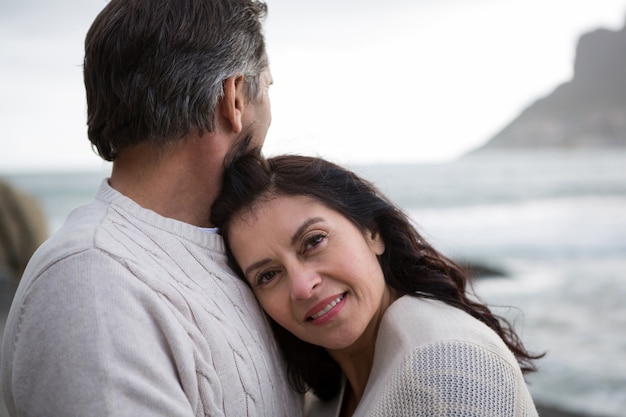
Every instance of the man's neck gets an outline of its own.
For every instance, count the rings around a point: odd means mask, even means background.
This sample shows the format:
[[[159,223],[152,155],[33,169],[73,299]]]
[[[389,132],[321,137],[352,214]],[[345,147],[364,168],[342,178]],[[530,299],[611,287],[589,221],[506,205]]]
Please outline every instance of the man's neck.
[[[210,207],[217,196],[221,186],[224,154],[212,144],[210,139],[198,137],[187,138],[162,150],[160,154],[149,144],[141,144],[125,150],[114,163],[110,181],[110,186],[145,208],[151,210],[165,217],[171,218],[201,227],[210,227]]]

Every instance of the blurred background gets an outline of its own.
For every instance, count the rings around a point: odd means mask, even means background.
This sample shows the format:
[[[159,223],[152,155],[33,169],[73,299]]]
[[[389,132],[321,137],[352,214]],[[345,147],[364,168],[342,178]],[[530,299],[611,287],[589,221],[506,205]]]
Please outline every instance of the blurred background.
[[[264,151],[268,155],[291,152],[322,156],[350,166],[368,178],[407,211],[429,241],[452,257],[480,268],[485,274],[476,282],[476,293],[514,323],[531,350],[548,352],[538,372],[529,377],[530,389],[548,415],[623,416],[626,405],[626,261],[626,71],[626,0],[388,0],[384,6],[372,0],[299,2],[291,0],[268,0],[267,43],[275,83],[271,90],[273,120]],[[93,153],[86,138],[84,93],[81,74],[83,38],[90,24],[106,2],[102,0],[0,1],[0,332],[21,270],[35,248],[60,226],[71,209],[90,200],[111,167]]]

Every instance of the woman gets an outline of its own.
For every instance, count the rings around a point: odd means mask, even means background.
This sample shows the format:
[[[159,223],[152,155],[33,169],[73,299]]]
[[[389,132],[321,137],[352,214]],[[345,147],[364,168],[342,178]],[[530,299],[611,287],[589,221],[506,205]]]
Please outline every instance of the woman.
[[[424,240],[401,211],[382,196],[373,186],[350,171],[321,159],[301,156],[282,156],[265,160],[255,151],[236,159],[226,171],[223,192],[212,209],[212,221],[219,226],[226,242],[232,267],[251,286],[261,305],[271,318],[274,331],[287,361],[292,385],[302,393],[311,389],[316,396],[310,408],[310,415],[331,416],[537,416],[535,407],[526,387],[522,373],[535,370],[532,361],[539,358],[528,353],[510,325],[469,293],[470,279],[466,271],[438,252]]]

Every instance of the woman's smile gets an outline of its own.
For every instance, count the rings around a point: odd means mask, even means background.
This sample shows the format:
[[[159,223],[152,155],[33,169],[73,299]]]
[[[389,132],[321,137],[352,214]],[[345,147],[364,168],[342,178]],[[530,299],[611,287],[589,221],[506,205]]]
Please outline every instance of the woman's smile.
[[[339,314],[345,305],[346,292],[337,296],[332,296],[321,302],[307,312],[305,320],[313,324],[320,325],[324,324],[331,320]]]

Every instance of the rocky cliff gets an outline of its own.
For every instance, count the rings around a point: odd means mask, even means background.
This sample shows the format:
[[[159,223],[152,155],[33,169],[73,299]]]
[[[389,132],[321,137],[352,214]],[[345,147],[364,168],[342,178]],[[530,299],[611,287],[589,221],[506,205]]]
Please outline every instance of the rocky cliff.
[[[479,149],[532,148],[573,148],[626,147],[626,25],[620,32],[601,29],[582,35],[578,41],[574,66],[574,75],[572,80],[557,87],[552,94],[535,102],[488,142]]]

